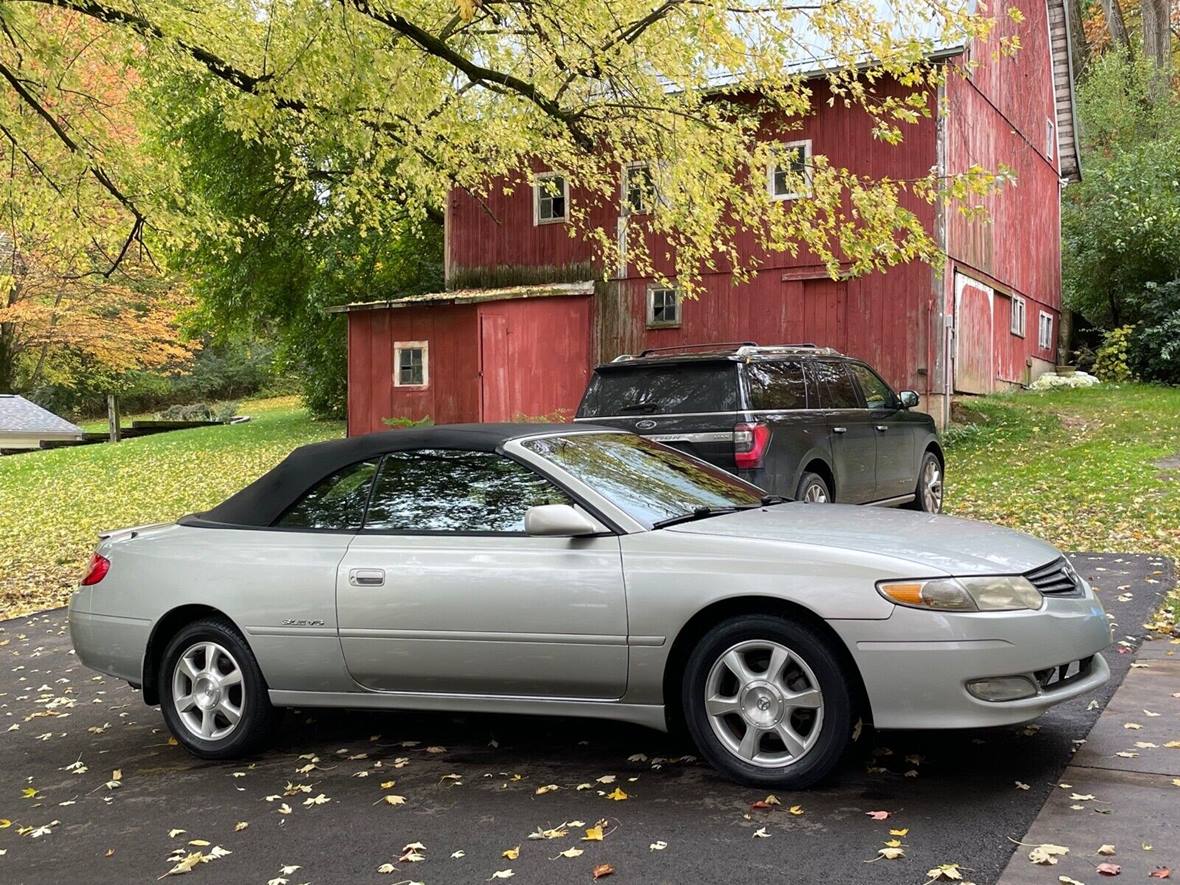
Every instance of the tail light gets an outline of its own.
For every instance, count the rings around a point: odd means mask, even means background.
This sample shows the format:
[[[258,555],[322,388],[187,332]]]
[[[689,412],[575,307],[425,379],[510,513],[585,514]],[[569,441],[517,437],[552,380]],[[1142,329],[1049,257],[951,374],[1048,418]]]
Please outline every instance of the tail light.
[[[86,575],[82,579],[80,583],[84,586],[91,586],[97,584],[103,580],[109,571],[110,565],[110,561],[106,558],[96,553],[92,555]]]
[[[763,464],[763,459],[771,438],[770,427],[764,423],[742,423],[735,426],[734,431],[734,455],[737,468],[742,469],[760,468]]]

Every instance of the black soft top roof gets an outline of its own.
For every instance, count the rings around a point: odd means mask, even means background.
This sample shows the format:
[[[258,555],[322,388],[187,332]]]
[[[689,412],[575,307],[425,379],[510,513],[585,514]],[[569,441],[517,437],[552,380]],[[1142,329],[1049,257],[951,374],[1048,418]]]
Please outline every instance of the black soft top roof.
[[[498,424],[458,424],[387,431],[311,444],[297,448],[278,465],[251,484],[210,510],[181,517],[178,523],[191,526],[238,526],[257,527],[270,526],[305,492],[321,480],[350,465],[391,452],[421,449],[457,449],[492,452],[508,440],[540,434],[600,430],[618,433],[618,429],[584,424],[502,423]]]

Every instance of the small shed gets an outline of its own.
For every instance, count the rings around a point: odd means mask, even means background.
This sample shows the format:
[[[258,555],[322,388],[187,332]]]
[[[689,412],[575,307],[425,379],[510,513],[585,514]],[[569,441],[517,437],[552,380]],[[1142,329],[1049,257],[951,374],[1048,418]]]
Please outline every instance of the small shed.
[[[561,420],[572,416],[585,389],[592,366],[595,285],[590,281],[475,289],[461,289],[389,300],[355,303],[329,309],[348,315],[348,433],[352,435],[387,429],[391,421],[431,421],[436,424],[479,421],[490,422],[535,419]]]
[[[39,448],[42,441],[75,440],[83,438],[83,429],[18,395],[12,394],[0,394],[0,452],[34,449]]]

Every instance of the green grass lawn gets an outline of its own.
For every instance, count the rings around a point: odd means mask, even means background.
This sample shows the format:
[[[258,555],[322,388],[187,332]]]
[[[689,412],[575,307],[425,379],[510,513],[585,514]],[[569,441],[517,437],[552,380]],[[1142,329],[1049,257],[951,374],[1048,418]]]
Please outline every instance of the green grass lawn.
[[[186,513],[209,508],[269,469],[298,445],[344,434],[342,422],[314,422],[293,396],[242,403],[240,414],[253,416],[249,423],[171,432],[119,442],[0,457],[0,618],[64,604],[96,541],[99,530],[174,519]]]
[[[1180,560],[1180,468],[1164,469],[1155,463],[1180,454],[1180,388],[1127,385],[1073,391],[1021,392],[966,401],[956,410],[964,420],[948,433],[947,510],[951,513],[992,521],[1033,533],[1066,550],[1161,553]],[[241,412],[254,417],[248,424],[193,429],[107,444],[0,457],[0,618],[63,604],[101,530],[162,520],[214,505],[271,467],[297,445],[344,434],[340,422],[314,422],[292,397],[243,403]]]

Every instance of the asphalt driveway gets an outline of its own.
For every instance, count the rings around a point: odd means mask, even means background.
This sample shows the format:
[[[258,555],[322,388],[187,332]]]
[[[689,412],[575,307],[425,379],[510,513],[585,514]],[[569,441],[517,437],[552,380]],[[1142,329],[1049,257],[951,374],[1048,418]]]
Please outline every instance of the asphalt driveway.
[[[476,883],[505,877],[519,883],[591,881],[594,868],[609,863],[614,881],[700,883],[750,880],[922,883],[934,865],[958,862],[977,883],[994,882],[1066,765],[1133,660],[1146,621],[1171,578],[1168,564],[1148,556],[1079,555],[1074,563],[1097,587],[1115,622],[1116,645],[1108,656],[1115,678],[1100,695],[1063,705],[1030,726],[981,732],[879,734],[871,737],[829,785],[803,793],[778,793],[779,804],[752,808],[766,793],[725,782],[691,756],[694,750],[660,734],[629,726],[570,719],[310,711],[288,715],[275,748],[255,760],[228,764],[199,762],[170,742],[160,716],[124,684],[83,670],[72,653],[63,610],[0,623],[0,882],[154,882],[188,855],[215,856],[182,875],[195,881],[284,885],[372,882]],[[900,840],[904,857],[872,861],[886,840]],[[602,820],[602,841],[580,838]],[[530,839],[529,834],[546,830],[554,838]]]

